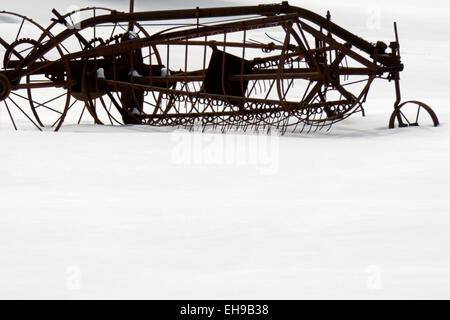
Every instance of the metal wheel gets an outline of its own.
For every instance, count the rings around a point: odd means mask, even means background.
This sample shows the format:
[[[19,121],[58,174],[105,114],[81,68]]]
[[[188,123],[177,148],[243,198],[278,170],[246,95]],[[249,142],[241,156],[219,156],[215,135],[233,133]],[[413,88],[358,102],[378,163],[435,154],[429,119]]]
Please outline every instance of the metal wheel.
[[[432,126],[436,127],[440,124],[437,116],[433,110],[427,105],[421,102],[417,101],[408,101],[399,105],[392,114],[389,123],[389,128],[401,127],[405,127],[428,126]]]
[[[123,68],[121,56],[125,54],[85,59],[81,57],[69,62],[77,68],[72,68],[72,98],[70,119],[72,123],[91,123],[92,119],[98,124],[120,125],[124,123],[122,119],[127,110],[122,107],[123,91],[120,87],[106,87],[102,80],[107,79],[118,79],[119,69]],[[129,23],[105,23],[78,30],[77,36],[71,36],[62,42],[61,46],[65,54],[70,54],[75,52],[86,51],[103,46],[112,46],[120,44],[129,30]],[[90,18],[111,14],[114,10],[105,8],[92,7],[75,11],[62,16],[67,25],[55,22],[47,29],[54,34],[64,31],[66,27],[77,28],[80,21]],[[155,47],[143,47],[141,50],[143,63],[148,65],[161,64],[161,59]],[[147,32],[139,23],[133,22],[136,37],[150,37]],[[153,94],[156,100],[160,99],[160,94]],[[134,89],[131,89],[134,97]]]
[[[8,79],[10,90],[8,95],[3,97],[2,103],[15,129],[19,126],[25,126],[26,122],[31,123],[40,130],[44,127],[53,127],[58,128],[64,120],[64,114],[69,105],[70,97],[70,72],[67,62],[61,59],[62,52],[51,34],[38,24],[25,16],[9,12],[0,12],[0,21],[7,21],[2,27],[7,30],[0,40],[0,61],[2,65],[2,77],[3,87]],[[31,58],[42,46],[50,43],[53,48],[35,60]]]
[[[364,65],[365,61],[355,61],[349,56],[350,46],[346,44],[341,44],[336,41],[323,30],[304,29],[308,27],[299,20],[293,24],[285,26],[286,38],[285,48],[293,44],[302,50],[294,63],[299,68],[307,68],[315,75],[308,79],[293,79],[283,85],[281,99],[289,98],[293,101],[297,101],[302,106],[293,112],[298,121],[294,121],[296,127],[300,125],[309,126],[309,130],[314,129],[330,128],[334,124],[343,120],[356,112],[364,112],[362,105],[374,77],[369,76],[367,72],[359,73],[362,68],[370,65]],[[284,78],[283,73],[288,72],[289,68],[282,68],[280,63],[280,79]]]

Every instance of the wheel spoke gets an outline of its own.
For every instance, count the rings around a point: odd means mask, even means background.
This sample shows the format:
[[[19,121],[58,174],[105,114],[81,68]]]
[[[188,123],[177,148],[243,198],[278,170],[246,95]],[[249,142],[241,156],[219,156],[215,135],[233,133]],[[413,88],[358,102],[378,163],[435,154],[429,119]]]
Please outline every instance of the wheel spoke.
[[[33,123],[38,129],[39,131],[43,131],[42,130],[28,115],[15,101],[10,98],[8,98],[23,114],[27,117],[29,121]]]
[[[23,26],[25,22],[25,18],[23,18],[19,29],[16,36],[15,40],[17,41],[22,30]]]
[[[34,104],[37,104],[39,108],[39,106],[41,106],[56,113],[61,114],[63,113],[59,111],[45,105],[40,103],[33,100],[31,100]],[[30,99],[27,98],[21,95],[16,93],[17,92],[11,92],[11,94],[13,94],[25,100],[30,101]],[[66,94],[67,93],[63,94],[66,95]]]
[[[410,121],[408,119],[400,109],[399,112],[400,114],[408,124],[409,125],[411,125]]]
[[[61,115],[51,126],[52,128],[60,121],[63,116],[63,114],[61,114]],[[68,112],[77,101],[76,99],[68,108],[67,111]]]
[[[419,104],[417,112],[416,120],[415,124],[419,125],[417,124],[419,124],[418,120],[419,122],[419,118],[421,106]]]
[[[8,105],[6,101],[4,101],[4,103],[6,107],[8,113],[11,121],[16,131],[17,130],[18,130],[15,122],[13,118],[10,110]]]
[[[82,111],[78,120],[78,124],[77,122],[78,126],[80,124],[84,113],[86,109],[86,105],[84,105]]]
[[[100,99],[101,104],[108,116],[109,120],[112,126],[113,124],[114,126],[113,122],[113,118],[111,114],[109,112],[107,108],[103,98],[102,97],[98,98]]]

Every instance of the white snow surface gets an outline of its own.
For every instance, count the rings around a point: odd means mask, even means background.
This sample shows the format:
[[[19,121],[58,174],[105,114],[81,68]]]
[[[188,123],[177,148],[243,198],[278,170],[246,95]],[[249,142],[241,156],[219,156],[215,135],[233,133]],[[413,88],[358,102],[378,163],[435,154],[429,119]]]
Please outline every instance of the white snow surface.
[[[4,109],[0,113],[0,298],[89,299],[111,298],[166,299],[269,299],[354,298],[358,299],[405,298],[450,298],[450,171],[449,82],[450,22],[446,17],[450,6],[447,1],[377,1],[341,2],[327,1],[293,1],[289,3],[324,13],[329,9],[335,22],[371,41],[393,39],[392,20],[398,20],[405,70],[402,74],[402,89],[405,99],[420,99],[433,107],[441,120],[441,126],[388,130],[387,125],[394,100],[393,83],[375,83],[366,104],[366,118],[357,115],[333,127],[330,131],[280,137],[238,132],[222,133],[185,133],[142,126],[64,126],[60,132],[28,130],[14,131]],[[48,0],[38,6],[29,0],[5,4],[9,10],[33,7],[38,19],[59,2]],[[373,11],[381,13],[379,29],[373,30],[366,23]],[[197,7],[197,1],[184,1],[185,7]]]

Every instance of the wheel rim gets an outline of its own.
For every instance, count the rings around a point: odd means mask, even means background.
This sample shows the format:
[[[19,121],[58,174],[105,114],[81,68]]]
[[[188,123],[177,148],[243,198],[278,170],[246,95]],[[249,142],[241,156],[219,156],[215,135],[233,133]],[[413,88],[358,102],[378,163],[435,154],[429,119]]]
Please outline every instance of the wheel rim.
[[[436,127],[439,126],[439,121],[437,116],[431,107],[422,102],[418,101],[408,101],[399,105],[392,114],[389,123],[389,128],[401,127],[418,126],[432,126]]]
[[[1,12],[0,15],[6,16],[11,22],[6,25],[7,31],[2,38],[0,49],[0,59],[3,63],[2,72],[10,78],[11,90],[8,96],[2,102],[15,129],[19,126],[26,126],[25,122],[32,123],[36,128],[56,126],[58,122],[64,121],[64,113],[70,100],[70,89],[68,85],[70,81],[70,73],[67,63],[61,59],[62,52],[51,34],[38,24],[25,16],[9,12]],[[19,71],[16,67],[29,56],[39,50],[40,44],[52,43],[53,47],[37,61],[31,61]]]
[[[100,67],[98,64],[101,59],[95,58],[88,60],[84,59],[70,60],[73,62],[81,64],[77,71],[73,73],[73,77],[79,84],[78,89],[73,91],[70,120],[71,123],[92,123],[92,118],[96,124],[123,125],[122,117],[121,96],[119,87],[114,88],[109,92],[103,92],[103,94],[97,94],[98,84],[93,78],[98,78],[95,74]],[[93,48],[104,45],[108,45],[119,43],[123,34],[127,32],[128,23],[107,23],[79,30],[79,32],[89,43]],[[67,14],[63,16],[71,25],[76,25],[78,21],[98,16],[113,13],[113,9],[94,7],[96,8],[85,8]],[[71,36],[60,44],[66,54],[68,54],[86,49],[78,40],[75,36]],[[142,49],[145,63],[150,64],[161,64],[161,59],[156,48],[150,47],[146,47]],[[65,27],[55,22],[47,29],[56,34],[65,30]],[[149,33],[138,23],[134,23],[138,36],[149,37]],[[155,98],[160,100],[160,93],[154,94]],[[114,70],[111,74],[115,74]],[[115,58],[110,58],[115,61]]]

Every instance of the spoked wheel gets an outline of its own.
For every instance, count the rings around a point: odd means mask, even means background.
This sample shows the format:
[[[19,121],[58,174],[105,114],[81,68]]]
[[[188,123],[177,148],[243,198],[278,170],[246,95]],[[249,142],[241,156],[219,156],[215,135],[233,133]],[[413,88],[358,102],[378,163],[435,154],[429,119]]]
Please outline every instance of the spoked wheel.
[[[124,90],[116,86],[106,86],[103,80],[109,79],[129,82],[133,76],[141,73],[132,72],[131,66],[124,66],[122,56],[126,54],[83,59],[71,60],[71,65],[76,66],[76,70],[72,70],[72,100],[70,106],[70,114],[66,118],[66,122],[77,123],[92,123],[92,118],[95,124],[123,125],[123,117],[128,111],[122,107]],[[93,49],[98,47],[119,44],[123,41],[128,32],[129,23],[104,23],[81,29],[77,32],[81,37],[72,36],[61,42],[61,47],[65,54]],[[105,8],[86,8],[63,15],[67,25],[76,27],[79,21],[103,15],[111,14],[113,10]],[[141,64],[154,65],[161,64],[161,59],[155,47],[144,47],[140,50],[142,54]],[[147,31],[139,23],[133,23],[135,37],[149,37]],[[55,22],[47,29],[54,34],[64,31],[66,26]],[[160,94],[155,94],[155,100],[160,99]],[[126,79],[120,77],[125,73]],[[133,92],[132,97],[136,96]],[[140,109],[143,109],[142,103]]]
[[[172,70],[180,70],[170,76],[172,81],[170,87],[165,84],[157,85],[163,93],[161,103],[157,103],[153,113],[148,120],[148,124],[160,126],[190,126],[199,123],[204,127],[208,126],[225,128],[274,128],[283,133],[289,128],[302,131],[306,128],[321,129],[343,120],[355,112],[362,111],[362,103],[374,77],[368,74],[358,61],[346,61],[349,46],[342,45],[337,50],[323,44],[311,47],[299,26],[269,26],[263,30],[269,41],[278,41],[267,46],[263,42],[251,40],[261,38],[261,30],[247,30],[230,34],[214,34],[182,41],[172,41],[170,47],[163,42],[157,46],[162,47],[163,61]],[[283,43],[275,39],[284,39]]]
[[[389,128],[401,127],[418,126],[433,126],[435,127],[439,125],[439,121],[437,116],[433,110],[427,105],[421,102],[417,101],[408,101],[399,105],[392,114],[390,120],[389,124]]]
[[[0,12],[0,21],[8,21],[1,27],[7,30],[0,40],[0,61],[3,65],[1,81],[5,84],[7,79],[9,83],[9,94],[3,97],[2,102],[15,129],[19,126],[25,125],[26,122],[30,122],[40,130],[44,127],[51,127],[58,128],[64,120],[64,115],[70,100],[70,71],[67,63],[61,59],[62,52],[51,34],[35,22],[22,15],[8,12]],[[29,58],[43,46],[51,44],[51,49],[37,59]]]
[[[290,125],[308,127],[315,130],[325,128],[329,129],[332,125],[345,119],[356,112],[364,112],[362,103],[372,82],[374,77],[358,73],[354,71],[361,67],[360,63],[351,59],[347,54],[349,47],[345,44],[338,49],[331,49],[324,41],[319,41],[303,30],[300,23],[296,23],[285,28],[286,37],[284,45],[287,49],[292,42],[297,46],[304,49],[303,53],[291,63],[299,68],[308,68],[319,75],[310,79],[305,86],[305,80],[294,79],[288,80],[282,80],[283,73],[289,72],[285,66],[289,56],[289,52],[283,51],[280,61],[279,70],[280,77],[278,81],[279,97],[282,101],[290,99],[299,103],[302,107],[293,111],[294,119],[290,120]],[[315,46],[310,45],[315,42]]]

